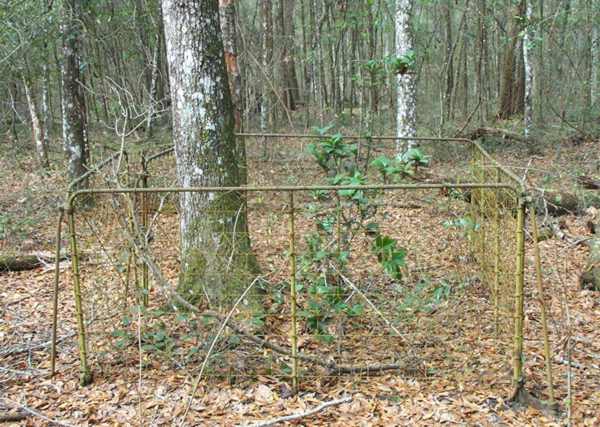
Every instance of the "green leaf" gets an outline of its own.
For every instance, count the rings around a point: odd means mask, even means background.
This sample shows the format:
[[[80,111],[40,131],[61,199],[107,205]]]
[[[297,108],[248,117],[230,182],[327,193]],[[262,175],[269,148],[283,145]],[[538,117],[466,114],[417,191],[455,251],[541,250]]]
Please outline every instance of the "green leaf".
[[[362,315],[364,312],[364,306],[361,304],[354,304],[347,312],[348,315],[354,317]]]

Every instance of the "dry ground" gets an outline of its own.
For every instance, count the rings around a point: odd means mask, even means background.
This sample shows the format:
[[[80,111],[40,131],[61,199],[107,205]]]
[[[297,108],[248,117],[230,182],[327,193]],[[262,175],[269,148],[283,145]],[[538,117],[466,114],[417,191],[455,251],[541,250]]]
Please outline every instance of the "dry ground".
[[[409,249],[407,275],[401,288],[373,273],[372,260],[361,250],[367,243],[358,241],[351,265],[352,278],[402,333],[403,338],[391,334],[381,318],[368,309],[363,317],[343,320],[343,337],[332,343],[319,342],[302,326],[300,341],[302,350],[326,359],[335,357],[348,362],[406,362],[405,369],[372,376],[330,375],[318,367],[302,364],[301,394],[290,397],[287,358],[255,347],[229,333],[220,341],[187,415],[185,409],[207,345],[219,325],[168,310],[168,304],[156,287],[151,294],[151,310],[142,318],[124,308],[123,287],[114,264],[123,266],[121,241],[110,212],[101,215],[108,202],[80,217],[80,230],[88,230],[83,249],[90,255],[83,268],[87,292],[92,366],[96,377],[92,386],[78,386],[78,361],[69,262],[62,263],[58,375],[48,379],[53,266],[26,272],[0,274],[0,414],[28,409],[37,413],[14,425],[61,425],[241,425],[310,409],[328,400],[350,395],[353,400],[301,421],[302,425],[565,425],[569,406],[573,425],[600,425],[600,293],[580,290],[576,279],[585,262],[586,249],[553,238],[541,244],[550,321],[555,387],[562,416],[553,420],[533,408],[513,408],[508,401],[511,392],[510,353],[511,321],[505,318],[497,335],[488,286],[479,279],[462,231],[444,226],[445,220],[462,217],[467,206],[433,192],[387,196],[386,207],[380,211],[382,227]],[[43,180],[34,173],[34,162],[25,155],[2,158],[1,203],[4,228],[0,249],[51,250],[55,218],[50,207],[60,199],[60,179],[57,174]],[[250,221],[254,251],[274,287],[287,276],[287,223],[285,200],[272,195],[250,199]],[[520,174],[531,173],[561,183],[576,167],[593,174],[595,141],[584,145],[566,147],[557,162],[555,151],[531,161],[514,147],[495,153]],[[526,267],[525,365],[528,391],[541,399],[546,399],[539,305],[534,287],[533,253],[529,239]],[[318,179],[318,168],[299,161],[287,162],[251,163],[253,183],[297,184]],[[174,283],[177,276],[176,217],[172,210],[160,216],[153,246],[165,276]],[[288,342],[287,292],[281,287],[282,301],[272,300],[265,316],[266,338],[285,346]],[[569,216],[564,219],[571,235],[585,236],[584,217]],[[446,297],[432,302],[430,289],[444,285],[449,291]],[[299,242],[312,226],[305,216],[299,215]],[[455,155],[448,162],[438,163],[436,171],[452,171]],[[138,351],[138,338],[153,346]]]

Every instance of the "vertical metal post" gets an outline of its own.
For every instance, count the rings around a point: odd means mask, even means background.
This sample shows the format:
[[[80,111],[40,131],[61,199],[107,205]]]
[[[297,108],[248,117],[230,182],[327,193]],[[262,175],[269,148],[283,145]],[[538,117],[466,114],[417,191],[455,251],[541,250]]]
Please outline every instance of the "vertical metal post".
[[[52,326],[51,351],[51,378],[55,375],[57,336],[58,310],[59,283],[60,277],[60,272],[59,267],[60,267],[62,227],[62,223],[64,216],[64,209],[61,205],[59,209],[59,214],[57,223],[56,236],[55,264],[54,285],[53,291]]]
[[[146,239],[148,231],[149,218],[148,207],[148,193],[142,191],[141,196],[141,204],[142,210],[141,215],[142,231],[144,234],[144,245],[148,243]],[[142,282],[143,302],[143,306],[147,307],[149,303],[149,275],[147,263],[142,263]],[[148,177],[145,159],[143,159],[142,186],[145,190],[148,186]]]
[[[479,188],[479,233],[480,253],[479,262],[486,282],[489,287],[489,275],[486,248],[486,223],[485,219],[486,211],[485,212],[486,204],[486,198],[488,189],[483,188]],[[479,182],[482,184],[486,183],[486,174],[485,161],[482,154],[481,156],[481,169]]]
[[[526,200],[524,195],[520,195],[518,202],[516,236],[516,255],[515,278],[514,305],[514,332],[513,365],[513,385],[517,391],[523,381],[523,372],[524,310],[524,271],[525,249],[524,228]]]
[[[548,387],[549,399],[549,403],[554,406],[555,402],[555,397],[553,383],[552,362],[546,308],[542,274],[540,250],[539,243],[539,236],[535,209],[532,205],[530,212],[534,244],[535,267],[536,273],[536,282],[541,313],[542,328],[544,343],[544,352],[546,372],[546,379]]]
[[[495,190],[494,207],[494,285],[493,283],[494,291],[494,306],[495,328],[495,333],[498,338],[499,332],[499,322],[500,316],[499,311],[500,289],[500,211],[499,213],[500,205],[498,200],[501,189]],[[495,169],[495,183],[501,183],[499,170],[497,166]]]
[[[79,260],[74,215],[73,200],[71,199],[67,214],[68,218],[72,263],[72,268],[77,326],[78,328],[78,340],[80,363],[80,384],[83,386],[90,384],[92,380],[92,374],[87,361],[87,344],[82,304],[81,287],[81,283],[79,265]]]
[[[291,314],[291,321],[292,369],[292,388],[294,393],[298,392],[299,383],[298,378],[298,356],[297,315],[296,311],[297,307],[296,274],[295,228],[295,220],[294,216],[295,212],[294,203],[294,192],[290,190],[289,195],[290,212],[289,229],[289,245],[290,267],[290,292]]]
[[[337,254],[339,259],[342,251],[341,238],[341,229],[342,209],[340,197],[338,192],[336,192],[336,234]]]
[[[481,267],[480,254],[478,254],[480,233],[476,227],[480,222],[478,206],[479,204],[480,190],[476,189],[471,190],[470,208],[473,225],[470,230],[471,244],[472,250],[477,262]],[[480,182],[479,169],[481,167],[480,162],[481,157],[476,145],[472,144],[472,167],[473,179],[478,183]]]

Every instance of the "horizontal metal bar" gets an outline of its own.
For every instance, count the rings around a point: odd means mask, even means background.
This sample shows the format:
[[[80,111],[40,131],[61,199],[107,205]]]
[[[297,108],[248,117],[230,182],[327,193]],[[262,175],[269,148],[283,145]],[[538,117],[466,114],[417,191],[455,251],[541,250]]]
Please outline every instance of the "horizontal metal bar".
[[[383,136],[379,135],[372,136],[350,135],[342,135],[342,137],[346,139],[361,139],[384,140],[390,140],[394,141],[403,140],[421,141],[442,142],[448,141],[453,142],[460,142],[471,143],[471,140],[463,138],[424,137],[401,137],[386,135]],[[245,137],[286,138],[320,139],[334,136],[330,134],[323,135],[307,134],[282,134],[268,133],[264,134],[258,133],[237,133],[234,135]]]
[[[79,195],[100,194],[120,194],[143,193],[179,193],[192,192],[196,193],[211,192],[288,192],[310,191],[361,190],[416,190],[439,189],[479,189],[483,188],[494,189],[503,189],[512,191],[518,196],[518,189],[508,184],[488,183],[434,183],[430,184],[397,184],[375,185],[346,185],[334,186],[330,185],[302,186],[268,186],[209,187],[168,187],[146,188],[128,188],[116,189],[106,188],[84,189],[72,193],[68,201],[69,207],[72,207],[74,201]]]

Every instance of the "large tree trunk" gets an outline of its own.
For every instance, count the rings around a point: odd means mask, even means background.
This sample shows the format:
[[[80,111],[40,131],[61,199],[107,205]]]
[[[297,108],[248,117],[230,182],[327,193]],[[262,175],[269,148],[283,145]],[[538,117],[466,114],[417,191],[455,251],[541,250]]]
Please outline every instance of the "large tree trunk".
[[[62,89],[63,135],[64,147],[67,155],[68,167],[68,176],[71,181],[85,174],[88,154],[85,132],[85,108],[82,95],[80,74],[81,26],[82,18],[80,0],[65,0],[63,11],[63,34]],[[87,184],[83,182],[76,187],[81,188]]]
[[[260,121],[261,130],[265,133],[272,123],[271,119],[272,115],[271,111],[272,105],[271,89],[267,80],[271,78],[272,74],[272,68],[271,66],[273,54],[273,34],[272,5],[271,0],[261,0],[262,30],[263,30],[262,41],[262,66],[264,71],[261,102]]]
[[[220,20],[223,37],[225,61],[229,80],[229,84],[234,112],[235,124],[235,128],[238,132],[242,130],[241,116],[242,106],[242,87],[237,58],[236,35],[235,6],[233,0],[219,0]]]
[[[287,73],[288,85],[292,99],[294,100],[294,104],[300,103],[300,94],[298,78],[296,71],[296,63],[295,59],[297,55],[296,40],[296,32],[294,20],[295,14],[295,0],[286,0],[286,11],[289,22],[289,26],[286,30],[288,53],[288,60],[286,61],[287,67]]]
[[[177,0],[162,0],[172,102],[173,132],[179,185],[183,187],[237,186],[241,183],[240,155],[236,147],[234,135],[234,116],[223,54],[224,50],[219,23],[219,12],[217,0],[190,0],[184,3]],[[256,264],[250,250],[250,241],[246,231],[246,208],[240,193],[201,192],[197,193],[182,193],[180,198],[181,266],[179,290],[186,298],[198,301],[204,294],[213,302],[222,303],[236,297],[240,287],[246,285]]]
[[[454,85],[454,68],[453,63],[454,53],[452,31],[452,0],[447,0],[443,8],[445,24],[446,50],[446,83],[444,95],[444,111],[445,119],[451,119],[450,115],[452,99],[452,92]]]
[[[520,1],[513,12],[511,9],[510,15],[509,40],[505,48],[501,76],[500,109],[499,107],[498,118],[503,119],[508,119],[518,112],[519,104],[522,105],[523,97],[518,95],[523,92],[519,69],[520,62],[522,55],[516,58],[519,44],[519,36],[521,28],[520,19],[522,18],[524,10],[524,1]]]
[[[399,72],[397,78],[397,111],[396,115],[397,121],[397,137],[412,137],[416,136],[416,98],[415,77],[412,69],[405,72]],[[396,37],[395,41],[396,49],[396,57],[401,57],[413,51],[413,37],[411,25],[412,7],[412,0],[397,0],[395,21]],[[409,141],[406,143],[398,143],[396,149],[398,154],[414,145],[414,141]]]
[[[592,22],[591,39],[591,74],[590,95],[592,106],[596,105],[600,91],[599,71],[600,67],[600,0],[591,0],[592,4],[591,16]]]
[[[532,98],[533,88],[533,67],[532,54],[533,50],[531,45],[533,42],[533,36],[531,27],[532,23],[532,9],[531,0],[525,0],[526,6],[526,27],[523,40],[523,58],[525,79],[524,108],[524,133],[526,138],[529,137],[533,120],[533,102]]]

